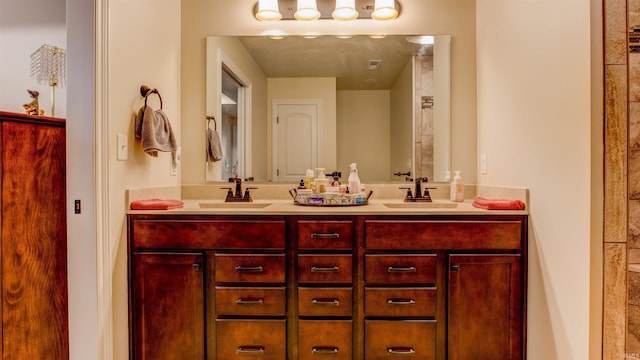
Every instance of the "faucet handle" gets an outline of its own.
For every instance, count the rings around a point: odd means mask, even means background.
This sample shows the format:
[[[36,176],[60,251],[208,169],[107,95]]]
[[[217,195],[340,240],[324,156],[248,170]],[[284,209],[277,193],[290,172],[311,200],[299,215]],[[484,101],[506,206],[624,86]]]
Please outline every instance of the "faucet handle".
[[[413,195],[411,189],[411,187],[401,187],[398,189],[406,189],[405,201],[413,199]]]
[[[249,190],[253,189],[257,189],[257,187],[245,187],[245,191],[243,197],[245,199],[249,199],[249,201],[252,201]]]

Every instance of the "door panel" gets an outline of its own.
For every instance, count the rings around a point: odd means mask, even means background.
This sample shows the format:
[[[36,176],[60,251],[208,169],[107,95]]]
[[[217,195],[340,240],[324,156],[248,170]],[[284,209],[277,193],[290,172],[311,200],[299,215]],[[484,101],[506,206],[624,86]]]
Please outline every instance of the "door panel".
[[[274,164],[275,170],[274,179],[281,181],[297,181],[305,177],[306,169],[315,169],[318,165],[318,121],[319,105],[315,103],[298,103],[294,104],[280,103],[275,106],[276,128],[274,140],[275,144]]]

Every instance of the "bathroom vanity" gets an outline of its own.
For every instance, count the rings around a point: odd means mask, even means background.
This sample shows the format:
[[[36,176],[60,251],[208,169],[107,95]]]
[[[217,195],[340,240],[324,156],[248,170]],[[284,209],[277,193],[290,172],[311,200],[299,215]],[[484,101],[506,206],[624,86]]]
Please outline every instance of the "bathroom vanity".
[[[290,206],[240,211],[210,210],[132,211],[128,214],[130,330],[130,352],[133,359],[187,358],[194,359],[368,359],[523,359],[525,354],[527,215],[525,211],[444,211],[394,210],[371,206],[346,211]]]

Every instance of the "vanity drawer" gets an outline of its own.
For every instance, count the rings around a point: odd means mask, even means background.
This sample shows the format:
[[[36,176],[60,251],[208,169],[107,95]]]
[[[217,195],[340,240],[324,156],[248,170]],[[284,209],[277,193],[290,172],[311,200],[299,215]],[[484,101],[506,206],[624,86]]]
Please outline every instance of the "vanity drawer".
[[[299,360],[325,359],[348,360],[352,359],[352,320],[299,320]]]
[[[260,255],[244,254],[215,254],[215,280],[219,283],[283,283],[285,280],[285,254],[264,254]]]
[[[365,224],[366,249],[387,250],[419,250],[423,249],[438,250],[521,250],[523,225],[521,221],[428,221],[417,221],[367,220]]]
[[[432,320],[398,320],[394,321],[374,320],[365,320],[365,358],[368,360],[408,359],[423,360],[430,360],[435,359],[436,353],[436,321]]]
[[[352,255],[298,255],[298,283],[325,283],[348,284],[352,284]]]
[[[300,316],[352,316],[353,301],[352,288],[298,288],[298,310]]]
[[[148,220],[135,219],[132,223],[133,244],[134,248],[187,248],[191,249],[212,248],[243,249],[285,249],[285,221],[272,221],[226,220],[222,221],[212,220],[188,220],[172,219],[162,220],[158,219]]]
[[[240,359],[281,360],[286,359],[286,349],[287,345],[286,336],[286,320],[236,320],[218,319],[216,322],[216,349],[217,359],[222,359],[229,360]]]
[[[385,284],[389,285],[406,284],[436,284],[436,279],[437,257],[435,254],[413,255],[374,255],[370,254],[365,256],[365,280],[367,284]]]
[[[270,288],[260,287],[216,287],[215,307],[217,315],[239,315],[262,316],[284,316],[286,313],[286,292],[285,287]]]
[[[437,289],[434,287],[430,288],[365,288],[365,316],[396,317],[431,317],[435,318],[437,310]]]
[[[298,221],[298,246],[300,250],[313,250],[317,249],[330,250],[351,250],[353,246],[353,241],[352,237],[353,231],[353,225],[352,221]]]

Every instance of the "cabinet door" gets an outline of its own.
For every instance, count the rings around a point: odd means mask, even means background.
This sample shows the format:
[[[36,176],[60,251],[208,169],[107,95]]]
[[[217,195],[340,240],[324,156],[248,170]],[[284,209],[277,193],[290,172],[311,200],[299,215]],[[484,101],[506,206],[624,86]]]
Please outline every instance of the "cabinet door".
[[[203,262],[203,254],[185,254],[135,253],[134,258],[133,310],[134,355],[134,359],[196,359],[200,360],[204,358],[204,287],[202,266]]]
[[[515,360],[523,358],[523,293],[521,255],[450,255],[449,260],[449,313],[448,346],[450,360],[463,360],[467,359],[482,360],[508,359]]]

